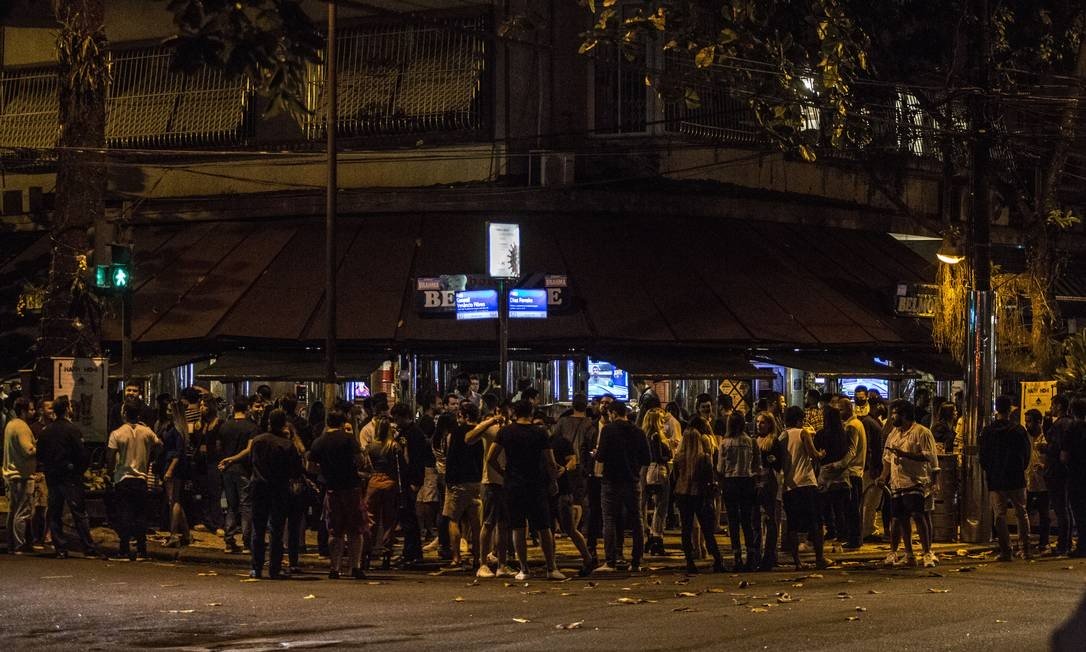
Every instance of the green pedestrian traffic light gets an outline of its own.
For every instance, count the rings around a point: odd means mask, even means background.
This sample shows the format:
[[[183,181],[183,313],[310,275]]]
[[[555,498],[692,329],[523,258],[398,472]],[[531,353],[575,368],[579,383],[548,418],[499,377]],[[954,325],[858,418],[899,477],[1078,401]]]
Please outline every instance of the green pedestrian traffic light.
[[[95,287],[99,289],[107,289],[111,287],[111,265],[97,265],[95,268]]]
[[[120,264],[114,263],[111,267],[111,285],[114,290],[120,291],[124,291],[129,288],[130,274],[129,269],[127,264]]]

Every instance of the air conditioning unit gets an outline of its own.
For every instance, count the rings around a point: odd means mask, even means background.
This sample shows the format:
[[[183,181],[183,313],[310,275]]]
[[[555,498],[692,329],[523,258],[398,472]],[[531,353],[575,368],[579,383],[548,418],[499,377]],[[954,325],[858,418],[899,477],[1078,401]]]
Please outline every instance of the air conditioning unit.
[[[575,179],[575,165],[576,157],[573,152],[564,152],[549,150],[529,150],[529,185],[543,187],[560,187],[572,185]]]

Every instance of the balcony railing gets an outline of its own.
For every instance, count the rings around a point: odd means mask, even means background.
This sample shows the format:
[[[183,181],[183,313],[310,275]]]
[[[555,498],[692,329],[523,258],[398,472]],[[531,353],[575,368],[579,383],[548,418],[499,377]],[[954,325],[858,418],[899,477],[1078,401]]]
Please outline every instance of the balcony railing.
[[[25,70],[0,72],[0,147],[7,149],[26,148],[48,148],[54,145],[58,135],[58,96],[56,71],[50,68],[36,68]]]
[[[487,28],[485,19],[457,19],[445,26],[358,27],[341,32],[337,40],[338,133],[345,136],[412,134],[473,131],[484,127],[483,80],[488,60],[487,41],[478,33]],[[310,69],[309,91],[306,100],[311,113],[300,118],[307,138],[320,139],[325,129],[324,98],[326,87],[323,68],[315,66]]]

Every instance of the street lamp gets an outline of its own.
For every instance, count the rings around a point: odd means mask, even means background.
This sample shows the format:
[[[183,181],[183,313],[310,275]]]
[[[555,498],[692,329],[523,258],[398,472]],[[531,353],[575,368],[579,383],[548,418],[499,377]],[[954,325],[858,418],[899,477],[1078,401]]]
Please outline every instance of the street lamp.
[[[937,259],[943,263],[951,265],[955,265],[966,259],[961,242],[960,234],[956,230],[952,229],[945,233],[940,249],[936,253]]]

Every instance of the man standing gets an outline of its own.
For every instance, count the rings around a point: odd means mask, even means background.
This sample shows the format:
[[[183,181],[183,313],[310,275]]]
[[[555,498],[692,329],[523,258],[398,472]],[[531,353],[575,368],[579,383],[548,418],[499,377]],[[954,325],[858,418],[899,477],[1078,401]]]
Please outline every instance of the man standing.
[[[482,489],[483,521],[480,533],[480,564],[475,576],[482,578],[513,576],[517,573],[506,565],[508,549],[505,543],[507,538],[509,523],[503,488],[503,478],[498,469],[506,465],[506,460],[503,453],[493,465],[484,463],[482,473]],[[465,442],[469,444],[480,439],[484,442],[484,459],[488,458],[490,450],[496,441],[498,432],[507,422],[498,405],[497,397],[492,394],[484,394],[483,403],[488,406],[489,414],[469,432],[465,434]],[[490,569],[488,558],[492,549],[497,559],[497,571]]]
[[[141,395],[142,388],[140,383],[133,381],[125,382],[122,402],[113,406],[109,413],[108,424],[111,433],[124,423],[123,411],[125,406],[137,406],[140,410],[139,422],[147,426],[153,426],[156,416],[154,409],[147,405]]]
[[[556,568],[554,545],[547,491],[551,476],[557,475],[556,465],[545,429],[532,424],[533,406],[529,400],[521,400],[514,404],[514,423],[501,427],[487,456],[486,463],[497,471],[504,479],[505,500],[520,570],[516,577],[519,582],[530,578],[528,561],[526,524],[536,532],[544,554],[548,579],[564,580],[565,576]],[[507,462],[504,469],[499,467],[499,457],[504,451]]]
[[[846,544],[842,547],[846,550],[858,550],[861,546],[861,530],[864,470],[867,456],[867,444],[865,426],[854,414],[852,404],[847,398],[841,397],[837,404],[848,440],[848,449],[845,456],[838,464],[844,471],[844,476],[849,484],[849,492],[845,523],[846,527]]]
[[[854,404],[854,408],[853,412],[856,417],[861,419],[870,413],[870,406],[868,402],[868,388],[862,384],[855,387],[853,396]]]
[[[862,541],[873,537],[875,516],[883,502],[884,490],[877,482],[883,470],[883,447],[882,426],[874,415],[870,413],[859,418],[864,428],[866,443],[866,456],[863,479],[862,524]],[[883,534],[890,535],[890,510],[888,499],[882,509]]]
[[[123,416],[125,423],[110,434],[107,446],[108,453],[107,464],[115,492],[117,521],[116,528],[119,540],[119,555],[133,561],[147,556],[146,540],[147,524],[146,520],[149,470],[150,461],[161,442],[150,428],[140,423],[141,411],[139,406],[130,403],[123,406]],[[136,552],[131,551],[130,543],[133,539],[136,544]]]
[[[833,563],[824,557],[824,543],[819,504],[818,485],[814,467],[823,454],[815,448],[812,431],[804,427],[804,410],[796,406],[789,406],[785,412],[785,429],[779,437],[785,452],[783,504],[787,520],[786,543],[791,551],[796,570],[802,568],[799,553],[799,533],[807,532],[816,556],[816,566],[821,569]]]
[[[1066,467],[1067,475],[1067,489],[1068,501],[1076,524],[1082,524],[1086,524],[1086,399],[1077,398],[1071,401],[1070,408],[1073,420],[1062,441],[1060,459]],[[1086,548],[1083,543],[1085,525],[1077,527],[1078,541],[1070,555],[1079,558],[1086,557]]]
[[[313,443],[308,459],[318,466],[326,491],[324,502],[324,514],[329,538],[331,567],[328,575],[330,579],[339,579],[344,548],[348,548],[351,573],[355,579],[364,578],[361,561],[364,537],[368,534],[368,519],[364,507],[364,494],[361,487],[360,471],[363,467],[362,450],[357,439],[343,429],[347,416],[340,406],[333,406],[326,415],[327,430]]]
[[[821,393],[816,389],[810,389],[805,392],[804,401],[804,421],[803,426],[815,433],[823,429],[823,417],[822,408],[820,404],[822,397]]]
[[[1058,394],[1052,397],[1051,408],[1052,422],[1045,434],[1046,444],[1044,450],[1045,460],[1044,479],[1048,490],[1052,508],[1056,515],[1057,539],[1053,555],[1067,555],[1071,548],[1071,535],[1073,520],[1069,507],[1067,492],[1067,470],[1061,459],[1063,444],[1073,423],[1073,419],[1069,415],[1069,397],[1065,394]]]
[[[83,444],[81,430],[69,420],[70,401],[66,395],[54,399],[53,411],[57,419],[43,430],[37,445],[38,456],[44,471],[49,493],[47,518],[57,558],[64,559],[68,557],[67,542],[65,538],[62,518],[65,504],[69,509],[86,557],[101,557],[92,539],[84,502],[83,474],[86,469],[87,459]]]
[[[248,550],[252,526],[251,511],[252,505],[249,493],[249,477],[251,473],[251,467],[247,458],[225,469],[221,475],[227,505],[225,517],[224,536],[225,552],[236,553]],[[233,415],[219,428],[219,452],[222,459],[236,456],[247,449],[251,440],[258,432],[257,425],[248,417],[249,401],[245,396],[239,395],[233,402]],[[235,538],[240,532],[243,544],[239,547]]]
[[[34,404],[27,398],[21,396],[14,401],[13,408],[14,415],[3,428],[3,460],[2,473],[9,505],[6,523],[7,553],[28,552],[32,550],[30,527],[33,511],[31,482],[37,466],[36,449],[33,433],[29,424],[35,418]]]
[[[475,404],[465,399],[460,404],[457,426],[450,432],[446,458],[446,489],[442,515],[447,519],[450,532],[451,567],[458,569],[462,566],[460,546],[462,535],[467,537],[471,548],[475,553],[472,571],[477,572],[483,562],[479,539],[481,524],[481,491],[483,448],[477,440],[470,443],[466,443],[466,434],[475,428],[479,421],[479,412]]]
[[[604,394],[597,402],[597,419],[593,427],[587,433],[587,437],[583,440],[579,451],[581,462],[586,474],[586,492],[587,514],[585,521],[586,542],[592,560],[591,565],[598,566],[597,543],[603,531],[602,488],[602,479],[596,464],[599,439],[599,435],[610,421],[610,405],[616,400],[611,394]]]
[[[629,422],[626,403],[614,400],[609,407],[611,422],[601,431],[596,461],[603,464],[602,489],[601,493],[604,529],[605,564],[595,570],[605,572],[616,570],[622,557],[624,533],[628,524],[632,530],[632,556],[629,568],[631,572],[640,572],[640,565],[644,549],[643,520],[640,515],[640,490],[639,479],[651,461],[646,435],[641,429]]]
[[[559,418],[552,431],[552,445],[555,441],[554,436],[562,437],[568,444],[574,455],[581,451],[584,441],[594,437],[595,422],[588,415],[588,400],[586,394],[578,393],[573,396],[571,413]],[[564,476],[570,488],[572,498],[571,509],[574,523],[580,523],[584,508],[584,503],[587,487],[587,479],[584,467],[579,462],[570,466]],[[558,459],[560,466],[565,464],[564,460]]]
[[[1007,503],[1011,504],[1017,516],[1019,541],[1023,558],[1030,559],[1029,523],[1026,514],[1026,485],[1025,472],[1029,466],[1032,444],[1023,426],[1010,420],[1013,400],[1008,396],[999,396],[995,402],[995,419],[983,429],[979,437],[979,461],[985,475],[990,494],[989,498],[994,514],[994,526],[998,535],[1000,550],[1000,561],[1011,561],[1013,556],[1006,519]]]
[[[422,560],[423,556],[419,520],[416,513],[416,497],[425,478],[426,468],[434,466],[436,462],[430,441],[414,420],[410,408],[404,403],[396,403],[389,412],[401,439],[406,441],[407,459],[407,470],[402,470],[399,477],[401,494],[399,504],[398,520],[404,539],[403,553],[400,563],[402,567],[410,567]]]
[[[925,516],[925,498],[932,485],[931,470],[937,468],[938,463],[934,437],[929,429],[915,421],[915,407],[906,400],[899,399],[890,404],[889,420],[893,427],[887,437],[883,456],[884,468],[879,481],[881,485],[889,484],[894,519],[906,552],[906,565],[917,566],[912,546],[912,521],[916,523],[921,543],[924,567],[933,567],[937,563],[931,551],[931,535]],[[897,563],[896,552],[891,551],[885,562],[892,565]]]

